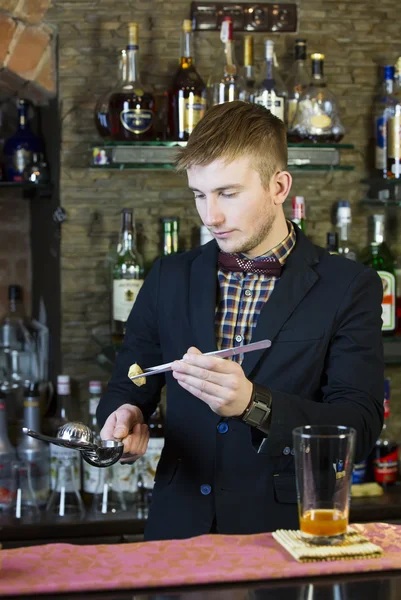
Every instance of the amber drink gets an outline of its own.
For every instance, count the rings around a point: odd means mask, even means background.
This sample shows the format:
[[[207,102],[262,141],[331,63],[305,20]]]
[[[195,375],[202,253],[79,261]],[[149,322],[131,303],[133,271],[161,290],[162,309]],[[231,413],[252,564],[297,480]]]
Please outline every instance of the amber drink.
[[[294,429],[293,433],[295,456],[295,463],[300,529],[302,537],[307,541],[314,544],[326,545],[337,544],[342,542],[346,533],[348,524],[350,494],[356,433],[354,429],[343,426],[305,426]]]

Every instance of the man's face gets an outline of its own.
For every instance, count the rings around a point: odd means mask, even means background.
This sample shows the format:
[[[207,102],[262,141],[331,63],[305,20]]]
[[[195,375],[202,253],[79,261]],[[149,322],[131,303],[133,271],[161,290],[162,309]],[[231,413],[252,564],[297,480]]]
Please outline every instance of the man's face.
[[[260,176],[256,170],[252,168],[250,158],[240,158],[228,164],[219,159],[205,166],[194,166],[188,169],[188,183],[195,196],[196,206],[201,219],[213,235],[222,251],[232,253],[243,253],[250,257],[258,256],[269,250],[266,246],[266,241],[274,224],[278,207],[274,205],[269,189],[263,187]]]

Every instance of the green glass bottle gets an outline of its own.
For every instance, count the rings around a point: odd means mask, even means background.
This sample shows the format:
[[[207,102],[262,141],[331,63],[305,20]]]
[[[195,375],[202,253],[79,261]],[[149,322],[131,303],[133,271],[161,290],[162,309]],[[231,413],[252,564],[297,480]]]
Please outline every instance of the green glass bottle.
[[[396,327],[396,290],[395,267],[395,261],[394,257],[385,241],[385,219],[384,215],[373,215],[373,235],[372,240],[361,256],[361,262],[377,271],[382,281],[383,285],[382,316],[382,330],[384,335],[394,335]]]
[[[162,255],[165,256],[177,253],[179,250],[179,219],[176,217],[170,217],[168,218],[164,218],[161,220],[163,229],[162,248]]]
[[[122,223],[120,237],[112,271],[113,284],[112,289],[112,338],[113,344],[118,344],[122,342],[125,332],[126,323],[135,300],[144,280],[144,263],[142,255],[137,251],[134,229],[133,211],[130,209],[123,209],[122,214]]]

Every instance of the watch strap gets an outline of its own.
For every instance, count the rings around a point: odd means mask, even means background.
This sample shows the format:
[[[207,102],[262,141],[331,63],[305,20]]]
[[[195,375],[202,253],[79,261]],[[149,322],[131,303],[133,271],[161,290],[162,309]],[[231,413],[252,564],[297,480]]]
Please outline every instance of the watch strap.
[[[251,398],[245,410],[240,417],[242,421],[251,426],[256,428],[266,434],[268,434],[270,427],[270,419],[272,403],[272,395],[270,390],[263,386],[254,383],[253,386]]]

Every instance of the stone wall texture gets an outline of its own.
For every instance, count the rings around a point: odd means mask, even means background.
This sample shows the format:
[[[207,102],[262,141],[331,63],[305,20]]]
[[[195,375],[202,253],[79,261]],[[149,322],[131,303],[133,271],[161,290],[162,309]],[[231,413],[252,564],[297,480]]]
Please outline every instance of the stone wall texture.
[[[186,0],[132,0],[128,3],[111,0],[54,0],[46,15],[46,21],[59,31],[59,78],[62,126],[61,175],[61,205],[67,210],[67,219],[62,228],[62,337],[63,369],[79,382],[84,401],[88,379],[98,377],[106,382],[108,375],[94,364],[98,346],[93,338],[100,326],[109,322],[109,292],[104,267],[105,256],[116,241],[122,207],[134,208],[140,235],[140,248],[149,262],[157,255],[161,216],[180,216],[182,241],[185,248],[191,247],[194,228],[200,224],[191,195],[184,179],[171,172],[122,171],[96,171],[89,168],[89,144],[99,140],[93,123],[93,110],[96,99],[116,81],[119,49],[124,48],[128,21],[137,21],[140,26],[141,63],[142,76],[160,92],[167,87],[177,66],[181,21],[189,16],[190,2]],[[344,162],[355,166],[355,171],[322,173],[310,172],[294,174],[293,194],[304,195],[307,203],[308,235],[317,243],[324,245],[326,233],[331,229],[331,207],[339,199],[350,199],[353,209],[353,234],[361,248],[367,242],[367,216],[376,210],[360,205],[367,188],[360,182],[370,172],[372,151],[372,114],[374,94],[379,80],[379,65],[396,60],[401,55],[400,12],[397,4],[392,0],[300,0],[299,5],[299,28],[297,34],[270,34],[276,42],[277,57],[284,73],[291,63],[293,44],[298,35],[308,40],[308,53],[319,51],[326,55],[326,73],[328,84],[338,96],[347,132],[344,142],[353,143],[356,149],[344,152]],[[218,32],[198,32],[196,36],[196,58],[199,72],[206,80],[214,62],[219,46]],[[393,432],[401,438],[401,403],[399,366],[386,369],[393,382]],[[397,230],[398,211],[394,210],[388,214],[392,234],[390,241],[397,252],[401,251]],[[257,64],[262,64],[264,33],[255,34]],[[242,58],[242,34],[237,34],[237,57]]]

